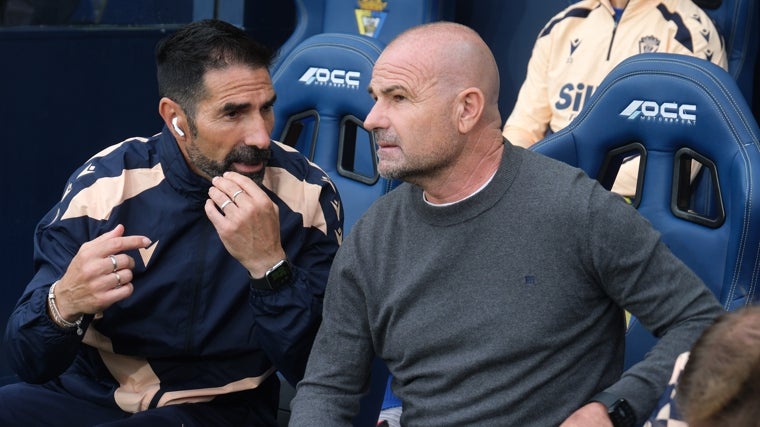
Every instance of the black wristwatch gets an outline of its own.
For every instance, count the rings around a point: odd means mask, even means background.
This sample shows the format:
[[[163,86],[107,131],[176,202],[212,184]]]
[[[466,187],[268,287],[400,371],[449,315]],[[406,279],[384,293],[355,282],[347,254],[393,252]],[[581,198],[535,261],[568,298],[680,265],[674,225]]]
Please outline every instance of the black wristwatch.
[[[611,420],[614,427],[634,427],[636,422],[636,416],[628,402],[624,399],[607,392],[600,392],[589,401],[601,403],[607,407],[608,416]]]
[[[292,281],[293,274],[292,273],[291,267],[287,259],[282,259],[265,273],[264,277],[258,279],[251,277],[251,286],[257,289],[264,290],[276,290]]]

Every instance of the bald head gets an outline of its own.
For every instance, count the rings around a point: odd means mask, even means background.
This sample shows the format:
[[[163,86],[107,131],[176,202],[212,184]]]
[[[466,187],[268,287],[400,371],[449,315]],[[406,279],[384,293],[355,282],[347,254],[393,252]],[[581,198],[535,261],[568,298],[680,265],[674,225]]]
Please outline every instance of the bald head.
[[[386,47],[377,62],[390,61],[397,63],[407,63],[417,68],[421,79],[436,79],[454,91],[458,91],[468,87],[476,87],[481,90],[486,98],[486,104],[497,108],[500,81],[497,64],[491,50],[477,33],[469,27],[451,22],[435,22],[411,28],[398,36]]]
[[[446,22],[438,22],[412,28],[401,34],[386,47],[375,63],[368,90],[376,102],[364,121],[365,127],[373,131],[378,147],[378,169],[383,176],[407,181],[423,188],[427,200],[433,203],[446,203],[459,200],[473,193],[492,177],[499,165],[504,147],[498,106],[499,78],[496,63],[489,48],[476,32],[463,25]]]

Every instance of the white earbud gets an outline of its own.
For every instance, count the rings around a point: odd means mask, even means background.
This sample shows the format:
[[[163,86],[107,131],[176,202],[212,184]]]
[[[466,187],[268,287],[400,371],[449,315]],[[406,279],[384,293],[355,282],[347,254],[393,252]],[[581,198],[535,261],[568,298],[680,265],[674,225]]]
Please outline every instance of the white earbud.
[[[185,136],[184,132],[180,129],[177,123],[178,119],[179,118],[175,116],[172,120],[172,124],[175,130],[179,135],[184,137]]]

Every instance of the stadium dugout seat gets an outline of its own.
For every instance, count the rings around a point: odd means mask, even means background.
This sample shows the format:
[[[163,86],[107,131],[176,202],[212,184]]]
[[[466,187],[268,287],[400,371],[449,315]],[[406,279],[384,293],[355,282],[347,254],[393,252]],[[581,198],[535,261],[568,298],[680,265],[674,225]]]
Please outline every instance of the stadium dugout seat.
[[[363,120],[372,107],[373,101],[367,91],[373,65],[385,45],[379,40],[362,36],[336,33],[323,33],[308,38],[283,59],[282,64],[273,75],[273,84],[279,96],[274,108],[276,122],[273,134],[274,138],[296,148],[324,170],[334,180],[343,199],[345,219],[344,235],[349,232],[351,226],[374,200],[391,189],[392,183],[378,175],[374,141],[363,127]]]
[[[760,129],[736,83],[726,71],[702,59],[673,54],[650,53],[633,56],[619,64],[604,80],[579,115],[570,125],[533,146],[533,150],[578,167],[609,189],[623,159],[633,153],[642,155],[635,206],[661,233],[662,239],[680,259],[699,275],[728,311],[759,301],[758,286],[760,279]],[[626,368],[641,359],[657,340],[634,317],[630,324],[626,341]],[[710,178],[692,183],[689,178],[691,159],[696,159],[702,166],[700,173]],[[705,211],[694,206],[695,197],[703,197],[706,190],[716,208]]]
[[[378,39],[385,45],[399,33],[414,25],[453,17],[454,2],[450,0],[368,0],[294,0],[296,12],[296,26],[291,36],[280,48],[274,68],[276,70],[292,50],[309,37],[322,33],[341,33],[367,36]],[[373,11],[372,8],[381,9]]]
[[[699,4],[711,18],[723,37],[728,60],[728,71],[737,83],[748,104],[753,105],[753,91],[758,54],[760,53],[760,6],[757,0],[698,0],[694,2]]]
[[[393,183],[378,175],[374,139],[363,127],[363,121],[374,103],[367,90],[373,66],[385,45],[377,39],[358,35],[335,33],[322,33],[308,38],[295,47],[282,61],[281,65],[273,74],[273,84],[279,96],[274,108],[276,126],[273,132],[274,138],[294,147],[323,169],[332,178],[341,196],[344,214],[344,235],[348,233],[352,224],[378,198],[392,189]],[[381,362],[375,360],[370,391],[363,400],[360,415],[354,423],[358,426],[375,426],[385,390],[387,370]],[[283,382],[281,397],[281,420],[287,418],[288,406],[294,390]]]

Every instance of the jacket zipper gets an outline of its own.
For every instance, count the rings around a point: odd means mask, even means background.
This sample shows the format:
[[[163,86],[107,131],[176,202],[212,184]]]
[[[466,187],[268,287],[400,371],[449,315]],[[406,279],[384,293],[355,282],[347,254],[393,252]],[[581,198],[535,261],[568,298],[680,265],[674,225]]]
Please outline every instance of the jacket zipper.
[[[611,57],[611,53],[612,47],[613,46],[616,33],[616,30],[618,26],[619,21],[615,19],[614,23],[611,40],[608,49],[607,57],[607,61],[609,61]]]
[[[195,269],[193,277],[195,278],[192,285],[192,289],[189,290],[192,294],[189,317],[189,324],[186,332],[185,345],[186,350],[190,351],[194,350],[195,327],[197,322],[196,318],[205,270],[205,263],[204,261],[205,251],[208,246],[209,238],[211,234],[211,224],[204,227],[199,239],[198,244],[194,253],[194,259]]]

